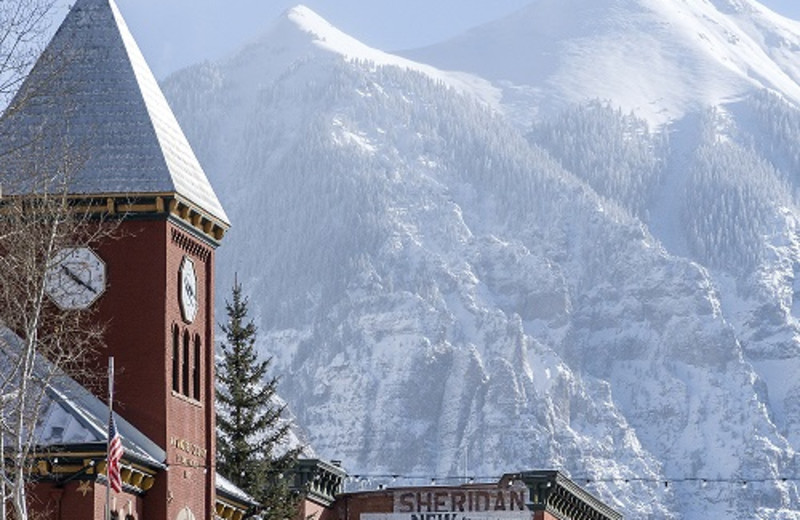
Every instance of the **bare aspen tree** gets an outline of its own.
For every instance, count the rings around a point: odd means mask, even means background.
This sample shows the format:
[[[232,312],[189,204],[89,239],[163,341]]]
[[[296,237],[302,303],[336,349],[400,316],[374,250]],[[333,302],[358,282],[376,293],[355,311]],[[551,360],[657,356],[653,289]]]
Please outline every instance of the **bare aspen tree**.
[[[29,519],[27,489],[35,470],[34,459],[42,454],[37,443],[37,429],[46,400],[46,388],[56,377],[71,376],[85,383],[93,378],[86,372],[87,360],[102,344],[102,326],[97,323],[91,309],[63,310],[47,296],[47,277],[60,251],[111,239],[113,227],[104,222],[101,211],[89,201],[70,195],[70,179],[85,161],[85,152],[78,143],[70,143],[68,126],[61,124],[44,124],[23,134],[17,134],[13,123],[4,125],[32,103],[45,103],[57,95],[59,68],[55,66],[36,85],[24,80],[45,43],[43,39],[54,3],[50,0],[0,0],[0,109],[0,221],[0,444],[4,456],[0,469],[0,520],[8,515],[17,520]]]
[[[20,86],[25,79],[27,73],[40,54],[49,24],[49,17],[53,11],[55,2],[51,0],[0,0],[0,108],[5,109],[12,96],[18,91]]]
[[[36,437],[46,386],[65,373],[84,382],[91,379],[85,372],[85,361],[102,345],[102,329],[93,318],[91,310],[62,310],[47,298],[46,287],[48,274],[59,251],[86,244],[93,244],[107,232],[105,226],[73,207],[71,199],[63,191],[27,197],[5,197],[0,206],[0,320],[8,331],[0,343],[4,355],[0,372],[0,396],[9,395],[15,397],[1,402],[5,453],[4,478],[5,490],[16,519],[27,519],[26,487],[34,468],[31,463],[38,450]]]

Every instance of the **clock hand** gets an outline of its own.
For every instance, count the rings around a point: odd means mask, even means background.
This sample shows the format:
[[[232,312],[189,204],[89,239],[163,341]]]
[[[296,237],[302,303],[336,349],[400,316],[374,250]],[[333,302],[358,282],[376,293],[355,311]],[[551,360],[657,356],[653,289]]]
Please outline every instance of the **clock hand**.
[[[84,287],[92,292],[92,293],[97,294],[97,290],[96,290],[90,285],[79,277],[71,270],[65,265],[61,263],[61,268],[64,273],[71,279],[78,284]]]

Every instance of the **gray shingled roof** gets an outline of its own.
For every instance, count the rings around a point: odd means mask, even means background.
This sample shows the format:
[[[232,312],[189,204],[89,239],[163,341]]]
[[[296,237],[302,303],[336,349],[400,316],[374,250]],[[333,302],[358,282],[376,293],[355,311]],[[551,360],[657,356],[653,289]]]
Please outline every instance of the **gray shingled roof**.
[[[78,164],[67,175],[68,192],[75,195],[178,194],[227,226],[228,219],[220,203],[156,81],[113,0],[77,0],[0,122],[0,177],[4,194],[19,194],[41,189],[42,180],[19,182],[19,172],[53,172],[47,182],[63,181],[64,169],[59,159],[68,148],[68,158]],[[22,146],[17,154],[8,152]]]
[[[43,393],[40,416],[36,422],[35,441],[37,448],[55,448],[68,450],[73,447],[84,448],[89,445],[105,446],[108,438],[108,405],[37,353],[34,385],[34,394]],[[167,468],[166,452],[137,428],[114,411],[115,422],[122,441],[125,456],[155,468]],[[9,381],[14,378],[10,372],[17,359],[23,352],[21,338],[0,323],[0,383]],[[218,492],[248,505],[258,505],[257,501],[230,481],[216,473],[216,487]],[[12,383],[6,390],[14,387]]]
[[[34,394],[44,394],[41,404],[41,414],[36,426],[35,443],[39,448],[96,444],[102,447],[107,442],[108,406],[88,390],[37,354],[35,362]],[[126,455],[155,467],[163,467],[167,461],[165,451],[123,418],[115,413],[115,419]],[[14,388],[12,369],[23,352],[21,340],[11,331],[0,324],[0,382],[11,383],[7,388]]]

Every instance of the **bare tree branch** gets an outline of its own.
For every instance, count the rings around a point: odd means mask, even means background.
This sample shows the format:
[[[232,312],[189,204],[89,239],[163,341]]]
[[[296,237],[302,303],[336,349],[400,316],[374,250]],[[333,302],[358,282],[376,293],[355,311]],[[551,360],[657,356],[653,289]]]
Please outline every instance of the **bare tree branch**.
[[[47,275],[59,253],[67,248],[91,247],[114,237],[116,226],[93,209],[93,205],[70,194],[70,179],[85,165],[86,151],[69,139],[69,128],[62,119],[60,124],[40,124],[39,128],[26,128],[24,136],[12,129],[13,135],[0,135],[0,171],[5,196],[0,195],[0,438],[4,458],[0,468],[0,518],[5,518],[6,498],[14,520],[29,519],[27,489],[33,475],[32,457],[38,448],[36,434],[46,400],[46,390],[55,377],[65,374],[82,381],[90,380],[87,361],[103,346],[103,329],[91,308],[67,310],[58,307],[47,295]],[[25,79],[44,45],[42,39],[55,0],[0,0],[0,107],[5,107],[0,123],[34,103],[46,103],[59,97],[59,75],[64,66],[60,56],[44,56],[50,62],[36,83]]]

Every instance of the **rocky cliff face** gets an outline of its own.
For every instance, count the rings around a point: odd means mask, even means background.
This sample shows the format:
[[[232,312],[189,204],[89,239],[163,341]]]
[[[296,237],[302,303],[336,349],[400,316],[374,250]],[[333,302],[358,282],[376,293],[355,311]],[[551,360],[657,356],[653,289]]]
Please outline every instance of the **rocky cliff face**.
[[[752,2],[686,2],[668,9],[663,1],[535,2],[516,19],[562,21],[532,41],[515,41],[513,27],[491,26],[466,35],[476,41],[504,32],[509,47],[499,55],[509,63],[536,54],[547,40],[557,74],[513,77],[483,72],[480,61],[458,67],[487,75],[486,79],[443,71],[363,47],[302,7],[289,12],[258,41],[228,61],[189,68],[166,81],[165,91],[234,225],[219,253],[218,294],[224,298],[236,272],[251,297],[264,353],[272,355],[283,378],[281,390],[320,456],[341,459],[352,474],[461,479],[488,477],[525,468],[560,468],[631,518],[800,518],[798,447],[800,400],[796,293],[800,115],[795,74],[788,64],[800,29]],[[601,95],[621,70],[631,85],[644,66],[599,44],[616,35],[635,48],[648,46],[664,63],[634,97]],[[728,69],[685,85],[672,59]],[[733,41],[756,52],[746,78],[725,60]],[[603,67],[570,73],[570,49],[591,49]],[[417,54],[445,67],[447,53],[469,44],[456,41]],[[609,20],[592,34],[581,16],[565,18],[566,9]],[[707,36],[679,40],[701,23]],[[708,39],[713,39],[717,62],[709,58]],[[658,108],[661,93],[671,100]]]

